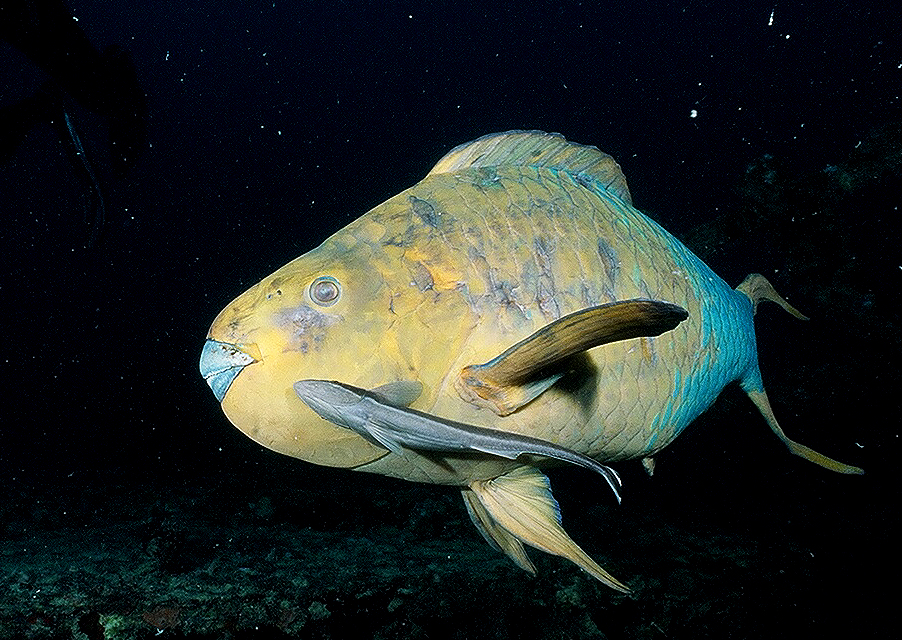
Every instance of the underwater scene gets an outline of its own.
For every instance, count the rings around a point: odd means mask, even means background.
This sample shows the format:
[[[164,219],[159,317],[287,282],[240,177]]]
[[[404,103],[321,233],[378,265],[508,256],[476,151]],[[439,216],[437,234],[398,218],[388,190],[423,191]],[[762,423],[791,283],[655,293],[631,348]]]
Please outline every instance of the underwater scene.
[[[899,9],[890,3],[545,2],[478,5],[455,2],[112,2],[100,0],[0,0],[0,298],[3,302],[0,431],[0,640],[490,639],[881,638],[892,636],[899,529],[898,504],[902,261],[902,54]]]

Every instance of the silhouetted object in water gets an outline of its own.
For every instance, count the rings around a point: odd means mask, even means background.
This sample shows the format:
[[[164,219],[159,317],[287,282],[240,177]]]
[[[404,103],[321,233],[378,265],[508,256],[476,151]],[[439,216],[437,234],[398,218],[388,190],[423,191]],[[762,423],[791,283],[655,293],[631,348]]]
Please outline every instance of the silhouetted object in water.
[[[147,117],[146,97],[138,81],[136,71],[127,51],[113,44],[100,52],[88,39],[62,0],[30,0],[8,1],[0,0],[0,37],[16,47],[50,77],[33,95],[0,109],[0,163],[8,159],[32,127],[41,122],[49,122],[56,128],[66,148],[74,169],[87,188],[86,212],[89,224],[89,244],[96,244],[102,230],[105,214],[103,195],[96,171],[85,150],[71,107],[78,105],[102,117],[108,125],[110,156],[115,173],[121,176],[132,166],[146,141]]]

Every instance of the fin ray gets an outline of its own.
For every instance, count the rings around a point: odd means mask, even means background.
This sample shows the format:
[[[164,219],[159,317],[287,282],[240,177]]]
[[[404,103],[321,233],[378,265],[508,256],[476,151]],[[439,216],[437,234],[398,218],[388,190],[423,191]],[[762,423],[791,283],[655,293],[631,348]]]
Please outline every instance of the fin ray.
[[[753,307],[753,311],[757,311],[757,306],[760,301],[767,300],[776,303],[793,316],[799,319],[808,320],[808,317],[803,314],[796,309],[781,296],[776,291],[769,281],[761,274],[754,273],[748,275],[742,283],[735,289],[747,296],[752,301]]]
[[[747,391],[747,394],[758,409],[772,430],[776,434],[792,453],[825,468],[838,473],[859,475],[864,474],[864,470],[858,467],[842,463],[817,452],[810,448],[788,438],[777,422],[765,391]]]
[[[389,430],[374,422],[370,421],[365,424],[365,434],[375,443],[398,455],[403,455],[403,444],[396,439],[390,429]]]
[[[429,175],[453,173],[473,169],[503,166],[521,166],[542,167],[567,173],[582,184],[592,183],[632,205],[631,196],[624,176],[619,165],[612,157],[593,146],[569,142],[560,134],[540,131],[514,130],[500,133],[489,134],[456,147],[450,151],[434,166]]]
[[[480,533],[492,547],[506,554],[517,566],[533,575],[537,573],[534,565],[529,558],[521,541],[497,523],[491,516],[472,489],[464,488],[461,493],[472,521]]]
[[[672,303],[643,299],[635,299],[590,307],[564,316],[545,326],[486,363],[468,366],[463,369],[454,384],[461,398],[478,406],[486,406],[501,416],[508,415],[528,403],[554,383],[546,384],[555,374],[541,375],[544,371],[570,357],[591,348],[604,344],[632,338],[655,336],[671,330],[688,317],[687,310]]]
[[[387,404],[399,407],[406,407],[413,403],[422,395],[423,387],[422,383],[415,381],[396,381],[373,388],[371,392]]]
[[[534,468],[522,467],[494,479],[474,481],[470,488],[494,524],[500,527],[510,535],[525,543],[551,554],[560,556],[573,562],[595,578],[614,589],[626,593],[630,590],[601,567],[572,540],[561,526],[559,507],[551,492],[547,477]],[[492,535],[497,543],[498,538]]]

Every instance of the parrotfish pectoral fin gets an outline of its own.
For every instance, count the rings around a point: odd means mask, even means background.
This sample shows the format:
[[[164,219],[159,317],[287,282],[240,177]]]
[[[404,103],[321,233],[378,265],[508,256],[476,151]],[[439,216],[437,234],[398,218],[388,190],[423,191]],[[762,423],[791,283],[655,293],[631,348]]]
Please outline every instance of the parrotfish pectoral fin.
[[[535,569],[527,557],[520,541],[551,554],[560,556],[572,561],[595,578],[614,589],[626,593],[630,590],[607,572],[582,550],[567,534],[561,526],[559,507],[551,492],[547,477],[534,468],[521,467],[509,473],[493,479],[473,482],[470,486],[471,495],[465,491],[464,497],[472,518],[484,536],[499,547],[521,567],[533,573]]]
[[[825,468],[839,473],[860,475],[864,473],[863,469],[855,466],[845,464],[832,459],[788,438],[778,424],[766,394],[764,391],[746,391],[749,397],[757,407],[774,433],[778,436],[792,453],[821,466]]]
[[[671,330],[688,317],[688,311],[671,303],[641,299],[636,299],[591,307],[562,317],[517,343],[495,358],[483,364],[464,367],[456,382],[456,389],[462,398],[478,406],[487,406],[500,416],[507,415],[528,403],[556,382],[562,374],[558,372],[549,372],[549,368],[574,355],[596,346],[631,338],[656,336]]]

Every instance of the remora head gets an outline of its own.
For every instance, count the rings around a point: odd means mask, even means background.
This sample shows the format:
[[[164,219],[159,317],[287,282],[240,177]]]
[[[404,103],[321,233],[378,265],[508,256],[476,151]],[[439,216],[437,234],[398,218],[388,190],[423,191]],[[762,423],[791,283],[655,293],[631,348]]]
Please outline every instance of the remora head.
[[[351,428],[345,417],[347,413],[346,409],[360,402],[362,397],[338,383],[320,380],[302,380],[293,384],[297,396],[321,417],[332,423]]]
[[[234,300],[213,322],[202,353],[200,369],[231,422],[252,439],[276,451],[322,465],[348,467],[366,463],[386,454],[356,434],[323,419],[298,398],[293,383],[310,378],[337,380],[365,388],[410,376],[410,365],[401,366],[398,341],[390,328],[397,323],[402,324],[398,311],[404,296],[396,291],[402,284],[392,282],[391,274],[400,272],[382,249],[381,232],[363,218],[341,230],[316,249],[292,261]]]

